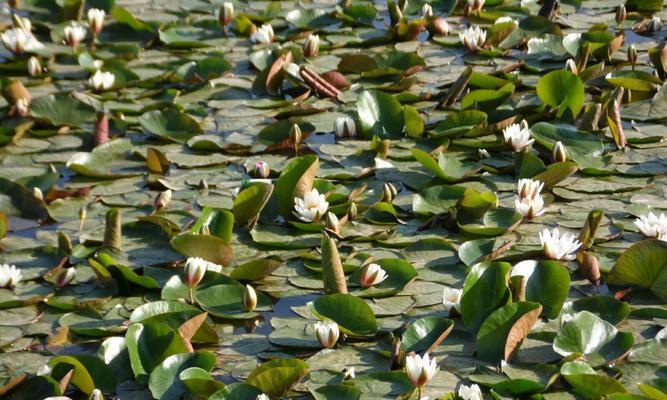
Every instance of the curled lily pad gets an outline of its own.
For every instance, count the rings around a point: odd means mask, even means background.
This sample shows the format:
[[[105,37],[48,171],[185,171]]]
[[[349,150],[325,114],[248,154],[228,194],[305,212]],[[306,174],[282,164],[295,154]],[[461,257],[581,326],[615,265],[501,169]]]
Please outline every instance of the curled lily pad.
[[[418,319],[409,326],[403,334],[401,344],[402,348],[407,352],[414,352],[418,353],[425,352],[429,353],[435,350],[439,345],[450,333],[454,326],[454,321],[440,317],[431,316]]]
[[[537,320],[542,310],[542,306],[538,303],[526,302],[514,302],[506,305],[494,311],[482,324],[477,334],[477,350],[481,358],[489,361],[510,360],[518,350],[522,342],[526,337]]]

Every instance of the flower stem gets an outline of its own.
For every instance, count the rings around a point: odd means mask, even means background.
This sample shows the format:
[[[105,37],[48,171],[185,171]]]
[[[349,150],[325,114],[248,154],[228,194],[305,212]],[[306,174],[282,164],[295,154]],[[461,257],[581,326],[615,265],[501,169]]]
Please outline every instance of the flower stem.
[[[193,290],[194,289],[190,287],[188,288],[189,294],[189,300],[191,304],[194,304]]]

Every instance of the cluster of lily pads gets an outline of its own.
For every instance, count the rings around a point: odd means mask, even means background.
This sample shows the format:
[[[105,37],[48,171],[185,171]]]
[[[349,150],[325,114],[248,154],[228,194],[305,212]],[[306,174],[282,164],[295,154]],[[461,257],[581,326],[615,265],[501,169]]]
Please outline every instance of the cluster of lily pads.
[[[667,148],[667,51],[662,0],[498,0],[279,1],[168,0],[147,3],[122,0],[10,0],[0,10],[0,202],[0,397],[11,399],[163,399],[260,400],[290,398],[337,399],[655,399],[667,399]]]

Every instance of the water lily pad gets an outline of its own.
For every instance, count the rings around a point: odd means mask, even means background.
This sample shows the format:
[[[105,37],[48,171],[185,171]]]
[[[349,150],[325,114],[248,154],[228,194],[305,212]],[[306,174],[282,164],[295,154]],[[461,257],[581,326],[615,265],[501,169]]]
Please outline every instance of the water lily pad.
[[[195,136],[203,133],[202,129],[199,124],[191,117],[188,114],[180,112],[174,109],[167,109],[163,111],[159,110],[150,111],[140,116],[139,122],[145,131],[156,136],[176,142],[180,143],[184,143]]]
[[[649,289],[657,296],[667,302],[667,243],[659,240],[646,240],[635,244],[622,254],[609,275],[608,280],[610,284],[630,284]]]
[[[335,321],[339,326],[341,331],[349,335],[356,336],[373,336],[377,330],[377,322],[371,308],[361,299],[349,294],[336,293],[320,297],[313,302],[312,310],[316,315],[322,319],[329,319]],[[356,318],[348,318],[353,314]]]

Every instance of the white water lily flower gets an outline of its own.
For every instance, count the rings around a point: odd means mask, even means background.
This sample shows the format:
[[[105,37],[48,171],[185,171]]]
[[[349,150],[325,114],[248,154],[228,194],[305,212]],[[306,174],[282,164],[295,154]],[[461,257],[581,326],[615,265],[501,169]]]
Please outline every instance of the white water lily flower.
[[[3,32],[0,36],[4,46],[10,51],[15,54],[21,54],[25,52],[32,52],[44,48],[44,45],[36,39],[34,35],[28,30],[20,28],[13,28]]]
[[[220,25],[225,26],[229,25],[233,21],[234,15],[234,6],[232,2],[225,2],[220,9],[218,18]]]
[[[15,105],[17,114],[20,116],[24,117],[28,115],[29,108],[30,104],[30,100],[26,98],[21,98],[16,101]]]
[[[97,70],[89,79],[89,86],[95,90],[98,91],[106,90],[110,89],[113,85],[115,81],[115,75],[110,72],[102,72],[101,70]]]
[[[451,315],[453,310],[460,314],[460,303],[462,294],[462,290],[453,288],[445,287],[443,293],[442,302],[446,313],[449,317]]]
[[[337,117],[334,124],[334,133],[337,138],[352,138],[356,137],[356,128],[355,121],[349,116],[346,115]]]
[[[516,152],[521,151],[531,146],[535,139],[531,139],[531,131],[525,121],[523,121],[522,124],[513,124],[503,129],[503,135],[505,142],[509,144],[513,147]]]
[[[87,17],[90,29],[96,36],[102,31],[106,14],[104,10],[95,8],[90,8],[87,13]]]
[[[310,34],[306,39],[303,46],[303,52],[305,57],[315,57],[319,53],[320,41],[319,35],[315,34]]]
[[[267,23],[262,25],[256,32],[251,35],[251,40],[256,43],[262,43],[267,44],[272,43],[274,38],[274,34],[273,29],[271,25]]]
[[[196,287],[200,283],[204,276],[208,268],[209,262],[201,258],[197,257],[191,257],[187,259],[184,269],[184,282],[187,286],[191,288]]]
[[[325,194],[320,194],[317,189],[312,189],[311,191],[306,193],[303,198],[294,198],[295,207],[295,211],[298,218],[305,222],[312,222],[317,220],[325,214],[328,209],[329,204],[326,200]]]
[[[517,196],[515,199],[515,209],[523,216],[528,219],[532,219],[540,216],[544,214],[547,210],[544,206],[544,201],[541,195],[538,194],[536,197],[526,197],[522,198]]]
[[[433,10],[431,5],[427,3],[424,3],[424,4],[421,11],[422,13],[422,18],[428,19],[429,18],[433,16]]]
[[[36,76],[42,73],[42,66],[38,58],[34,56],[32,56],[28,61],[27,66],[28,72],[30,76]]]
[[[581,247],[582,243],[578,241],[574,235],[565,232],[561,237],[559,230],[556,228],[552,230],[546,229],[539,233],[540,241],[546,256],[552,259],[570,261],[576,258],[575,252]]]
[[[459,34],[459,38],[461,43],[471,52],[475,52],[482,48],[486,42],[486,38],[487,32],[483,30],[478,26],[474,25],[474,26],[469,27]]]
[[[428,382],[436,373],[438,369],[437,363],[435,358],[430,358],[427,353],[420,357],[419,355],[413,353],[405,357],[405,366],[408,378],[413,385],[420,387],[425,386]]]
[[[333,321],[317,321],[314,325],[316,335],[321,345],[326,348],[333,348],[336,344],[338,340],[340,333],[339,328],[337,323]]]
[[[667,235],[667,217],[663,212],[658,216],[653,213],[654,212],[650,212],[646,215],[642,215],[634,221],[635,226],[648,238],[657,238],[661,239]]]
[[[86,31],[82,25],[72,24],[65,27],[63,31],[64,41],[71,46],[74,47],[78,46],[86,37]]]
[[[15,287],[20,281],[22,277],[21,270],[17,269],[15,265],[3,264],[0,267],[0,288],[8,288]]]
[[[468,386],[462,384],[458,390],[458,396],[464,400],[483,400],[483,396],[480,387],[476,384]]]
[[[517,183],[517,193],[520,198],[534,198],[540,195],[544,185],[544,183],[538,180],[534,180],[529,178],[522,178]]]
[[[366,265],[361,276],[361,285],[365,288],[376,285],[388,278],[388,275],[384,269],[382,269],[380,265],[373,263]]]
[[[263,393],[259,395],[257,395],[256,400],[270,400],[269,396]]]

